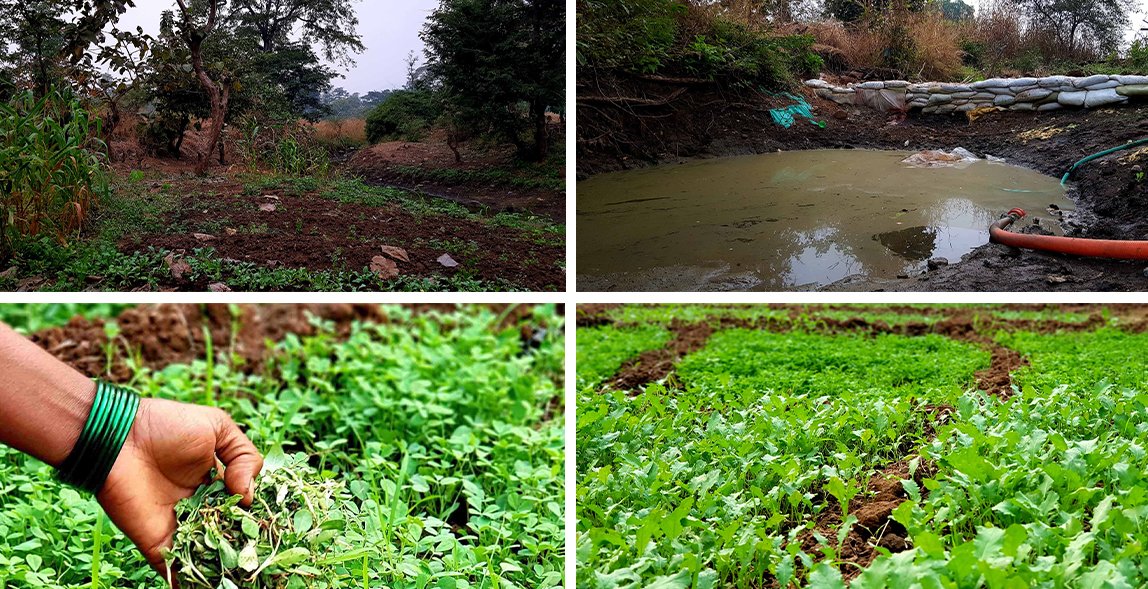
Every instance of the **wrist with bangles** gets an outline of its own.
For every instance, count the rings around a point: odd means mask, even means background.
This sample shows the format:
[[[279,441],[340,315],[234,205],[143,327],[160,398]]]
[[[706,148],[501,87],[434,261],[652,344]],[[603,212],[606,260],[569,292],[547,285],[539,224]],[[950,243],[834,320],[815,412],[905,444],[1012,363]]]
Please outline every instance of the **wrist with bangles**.
[[[140,398],[138,394],[128,389],[100,381],[97,385],[96,392],[88,418],[71,452],[58,469],[57,476],[64,483],[96,494],[100,491],[120,453],[134,423],[140,404]]]

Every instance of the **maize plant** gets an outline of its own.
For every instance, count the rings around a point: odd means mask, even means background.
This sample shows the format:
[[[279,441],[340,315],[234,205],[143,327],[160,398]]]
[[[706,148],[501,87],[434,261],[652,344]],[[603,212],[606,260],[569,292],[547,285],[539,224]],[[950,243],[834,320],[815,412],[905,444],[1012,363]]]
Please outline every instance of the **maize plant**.
[[[6,104],[0,104],[0,259],[8,258],[15,239],[49,234],[63,245],[78,232],[102,197],[108,193],[108,179],[105,163],[106,146],[98,137],[102,126],[98,118],[92,117],[71,94],[54,91],[37,101],[30,91],[17,96]]]

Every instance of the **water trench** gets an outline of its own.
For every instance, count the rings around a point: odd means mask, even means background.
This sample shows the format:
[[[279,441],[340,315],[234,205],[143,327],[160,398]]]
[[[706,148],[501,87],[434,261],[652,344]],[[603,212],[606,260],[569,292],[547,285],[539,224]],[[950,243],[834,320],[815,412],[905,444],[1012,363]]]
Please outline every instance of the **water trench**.
[[[980,160],[962,167],[915,168],[902,162],[911,152],[856,150],[812,150],[716,159],[599,175],[577,184],[578,288],[583,291],[630,290],[812,290],[845,278],[869,284],[925,271],[929,259],[942,257],[952,262],[988,241],[988,225],[1014,206],[1027,210],[1026,225],[1036,222],[1060,236],[1059,216],[1049,206],[1069,211],[1074,207],[1057,180],[1025,168]]]

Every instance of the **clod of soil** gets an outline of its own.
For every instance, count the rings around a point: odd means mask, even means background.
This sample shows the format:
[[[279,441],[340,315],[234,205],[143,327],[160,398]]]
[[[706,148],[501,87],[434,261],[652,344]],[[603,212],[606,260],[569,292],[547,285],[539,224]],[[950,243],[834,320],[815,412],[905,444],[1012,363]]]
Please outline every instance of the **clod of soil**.
[[[132,370],[124,359],[136,355],[148,369],[159,370],[170,364],[189,363],[206,353],[205,327],[215,349],[243,358],[242,370],[258,373],[267,354],[266,341],[281,341],[287,334],[312,335],[317,330],[310,320],[311,315],[334,323],[336,331],[343,338],[350,333],[352,323],[358,321],[386,322],[387,318],[382,306],[367,304],[297,304],[237,305],[238,316],[232,316],[231,306],[223,304],[160,304],[141,306],[125,310],[114,320],[120,330],[113,344],[112,364],[108,365],[106,321],[75,317],[65,326],[46,329],[29,336],[35,343],[86,375],[122,383],[132,379]],[[515,325],[532,313],[533,305],[519,305],[508,312],[500,327]],[[416,312],[451,311],[458,307],[451,304],[415,304],[406,306]],[[490,309],[500,313],[508,310],[508,304],[489,304]],[[232,325],[237,327],[232,348]]]
[[[635,359],[628,360],[620,367],[616,376],[608,382],[613,389],[637,391],[646,384],[659,381],[669,375],[678,361],[686,355],[703,347],[713,332],[713,327],[706,323],[688,323],[675,320],[670,327],[673,337],[660,349],[643,352]]]

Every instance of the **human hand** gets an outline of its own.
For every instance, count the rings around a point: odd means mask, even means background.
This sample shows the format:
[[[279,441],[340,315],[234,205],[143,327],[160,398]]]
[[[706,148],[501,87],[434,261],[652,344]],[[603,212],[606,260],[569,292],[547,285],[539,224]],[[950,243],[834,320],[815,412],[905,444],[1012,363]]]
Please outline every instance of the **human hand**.
[[[177,524],[173,506],[181,500],[191,496],[216,465],[216,457],[225,466],[224,481],[229,492],[244,496],[240,504],[246,507],[252,503],[255,478],[263,467],[263,458],[253,444],[226,413],[218,409],[156,399],[143,399],[130,434],[97,499],[113,523],[130,538],[148,561],[166,580],[171,581],[162,552],[170,547]]]

